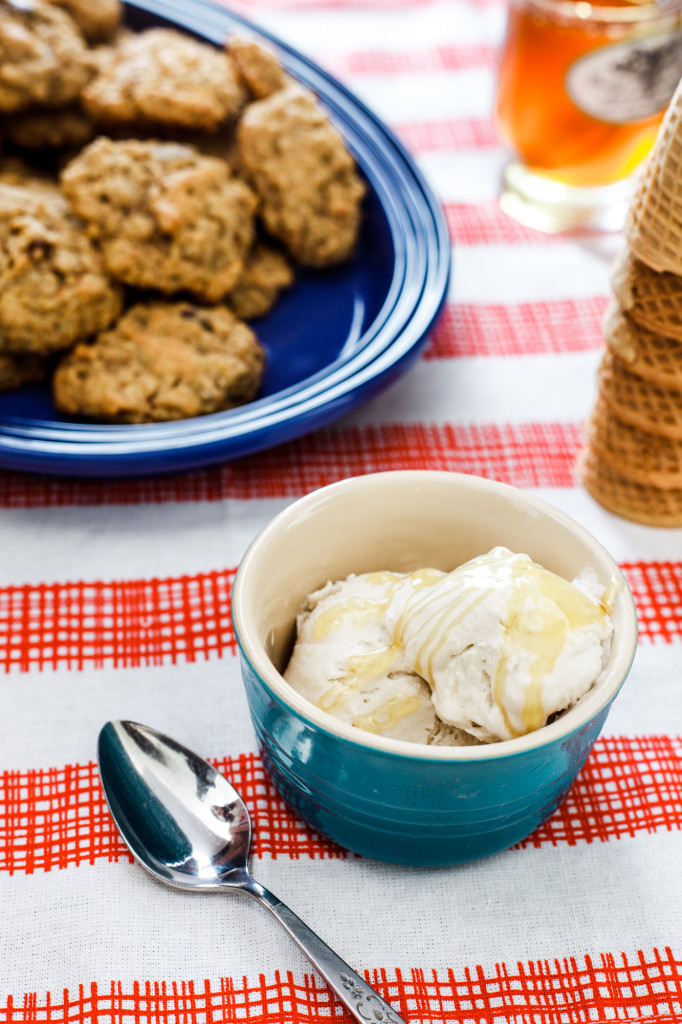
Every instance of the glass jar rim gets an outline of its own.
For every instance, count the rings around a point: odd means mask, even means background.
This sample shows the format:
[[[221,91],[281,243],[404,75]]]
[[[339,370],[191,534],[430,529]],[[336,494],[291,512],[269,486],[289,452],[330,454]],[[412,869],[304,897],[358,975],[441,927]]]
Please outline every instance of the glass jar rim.
[[[597,4],[586,0],[520,0],[520,6],[549,13],[555,18],[580,24],[597,23],[622,24],[654,24],[662,20],[667,20],[675,16],[682,22],[682,0],[661,0],[661,2],[633,2],[622,5]]]

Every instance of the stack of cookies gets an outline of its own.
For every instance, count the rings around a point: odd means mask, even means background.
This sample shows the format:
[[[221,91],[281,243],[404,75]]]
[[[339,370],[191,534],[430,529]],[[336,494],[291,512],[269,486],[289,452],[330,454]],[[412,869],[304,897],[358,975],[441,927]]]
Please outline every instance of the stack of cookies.
[[[205,415],[253,400],[261,385],[266,353],[249,323],[267,314],[282,291],[293,283],[297,266],[316,269],[334,266],[352,257],[360,229],[364,187],[353,158],[314,94],[290,78],[274,54],[248,38],[230,37],[216,47],[169,28],[151,28],[135,34],[125,28],[121,0],[0,0],[0,133],[4,147],[0,163],[0,391],[49,376],[55,407],[67,416],[117,423],[151,422]]]
[[[682,83],[672,100],[628,213],[625,230],[626,246],[614,264],[612,279],[614,299],[606,313],[603,327],[606,346],[598,372],[598,397],[587,424],[588,447],[581,453],[579,468],[582,481],[591,495],[607,509],[635,522],[662,527],[682,527]]]

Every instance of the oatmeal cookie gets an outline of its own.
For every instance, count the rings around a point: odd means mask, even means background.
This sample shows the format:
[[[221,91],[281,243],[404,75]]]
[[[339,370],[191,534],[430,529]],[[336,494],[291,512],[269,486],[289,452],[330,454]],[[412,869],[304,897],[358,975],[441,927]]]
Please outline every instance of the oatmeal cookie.
[[[91,73],[86,62],[86,44],[83,36],[68,14],[44,0],[0,0],[0,111],[11,113],[37,105],[60,107],[70,103],[77,98]]]
[[[77,103],[67,107],[50,110],[44,108],[30,109],[19,114],[8,116],[2,123],[2,130],[6,138],[17,147],[32,151],[59,149],[65,147],[81,148],[94,137],[94,126],[91,118]]]
[[[107,327],[119,313],[122,305],[122,292],[105,273],[101,257],[89,240],[83,224],[73,216],[64,197],[56,190],[31,189],[19,186],[1,185],[0,190],[0,346],[2,350],[45,355],[65,348],[77,341]]]
[[[233,177],[225,161],[201,155],[191,147],[168,142],[98,138],[70,162],[61,174],[62,187],[77,213],[88,223],[90,234],[100,242],[107,269],[113,277],[127,284],[173,294],[185,290],[209,302],[219,302],[236,284],[253,241],[256,197],[244,183]]]
[[[274,305],[281,291],[293,284],[294,276],[293,269],[281,251],[258,241],[246,259],[244,270],[236,286],[230,293],[227,300],[230,307],[241,319],[247,320],[265,316]]]
[[[103,62],[101,69],[83,90],[82,99],[87,110],[96,121],[106,127],[144,123],[216,130],[225,120],[236,115],[245,102],[245,93],[232,60],[227,53],[170,29],[157,28],[148,30],[124,40],[114,51],[113,58]]]
[[[288,77],[274,54],[253,40],[238,36],[228,38],[225,48],[233,60],[239,74],[252,98],[263,99],[287,85]]]
[[[8,353],[0,351],[0,391],[15,389],[25,384],[40,381],[46,376],[47,370],[46,361],[37,356]]]
[[[237,127],[237,136],[240,164],[261,200],[261,214],[268,232],[283,242],[293,256],[302,264],[318,267],[339,263],[350,256],[358,236],[364,187],[340,134],[329,122],[312,93],[296,85],[290,85],[265,99],[254,102],[247,107]]]
[[[121,0],[48,0],[52,3],[64,8],[69,14],[90,43],[99,43],[112,37],[121,23],[123,11]]]
[[[53,382],[54,401],[61,412],[107,422],[136,423],[181,419],[228,409],[253,399],[260,384],[265,354],[250,328],[224,307],[203,308],[184,302],[134,305],[112,329],[101,334],[93,344],[80,344],[63,358],[56,370]]]

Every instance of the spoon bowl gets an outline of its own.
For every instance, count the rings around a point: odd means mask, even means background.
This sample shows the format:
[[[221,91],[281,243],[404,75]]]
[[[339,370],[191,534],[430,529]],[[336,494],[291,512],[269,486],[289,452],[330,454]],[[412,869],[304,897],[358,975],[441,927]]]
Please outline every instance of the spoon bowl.
[[[247,808],[232,785],[208,763],[172,739],[133,721],[107,722],[100,734],[98,748],[100,776],[111,814],[128,847],[139,862],[155,876],[176,887],[214,889],[230,884],[227,876],[235,870],[247,868],[251,836],[251,824]]]
[[[404,1020],[290,909],[250,876],[248,863],[252,826],[246,805],[230,782],[206,761],[170,737],[138,723],[122,720],[108,722],[101,730],[98,743],[98,763],[103,789],[111,814],[123,838],[136,860],[158,879],[177,888],[204,890],[241,889],[274,915],[357,1021],[373,1020],[377,1024],[405,1024]]]

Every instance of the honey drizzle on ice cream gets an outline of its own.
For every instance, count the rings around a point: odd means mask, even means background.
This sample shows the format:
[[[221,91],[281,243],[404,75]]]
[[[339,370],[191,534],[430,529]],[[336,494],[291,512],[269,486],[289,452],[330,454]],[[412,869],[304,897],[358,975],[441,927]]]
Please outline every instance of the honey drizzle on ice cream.
[[[571,631],[603,623],[609,612],[603,603],[597,603],[574,584],[534,563],[527,555],[513,554],[505,549],[496,548],[487,554],[470,560],[435,583],[428,594],[416,593],[410,596],[393,629],[394,642],[406,645],[410,638],[427,630],[414,655],[415,669],[434,687],[434,662],[446,650],[449,638],[458,624],[498,589],[510,590],[510,597],[502,622],[504,628],[503,645],[493,681],[492,698],[502,714],[511,735],[521,735],[541,727],[547,718],[542,695],[543,681],[553,668],[562,652]],[[529,682],[525,689],[523,707],[520,711],[521,729],[510,720],[505,690],[511,667],[519,655],[527,654]]]
[[[511,733],[520,733],[512,726],[505,709],[504,690],[512,657],[519,651],[530,653],[532,657],[529,667],[529,683],[525,691],[524,706],[521,715],[524,727],[523,732],[529,732],[543,726],[546,716],[542,695],[543,680],[553,668],[564,648],[571,630],[583,628],[604,620],[607,614],[604,608],[593,601],[573,584],[544,569],[522,555],[508,560],[513,587],[505,625],[505,645],[497,667],[493,688],[493,699],[503,713]]]
[[[447,574],[433,569],[421,569],[407,575],[385,572],[367,574],[367,582],[383,587],[381,599],[355,597],[329,607],[315,623],[315,638],[324,638],[344,620],[357,624],[384,617],[395,600],[404,602],[392,629],[392,644],[349,657],[347,677],[336,680],[318,701],[318,707],[333,714],[344,704],[348,694],[367,681],[388,674],[398,652],[417,639],[412,655],[414,670],[434,689],[436,660],[447,652],[448,641],[456,627],[497,591],[509,591],[507,606],[500,620],[503,628],[502,648],[492,684],[492,699],[499,709],[511,736],[519,736],[543,726],[547,715],[543,700],[543,681],[559,659],[572,630],[603,625],[613,606],[620,584],[613,580],[598,603],[574,584],[534,563],[529,557],[497,547],[485,555],[478,556]],[[369,732],[383,732],[415,709],[412,697],[391,700],[354,723]],[[510,717],[506,692],[508,678],[519,658],[526,659],[528,681],[523,696],[523,707]]]
[[[389,591],[389,596],[380,600],[372,598],[366,598],[354,597],[343,603],[334,604],[315,621],[314,634],[316,639],[320,640],[325,638],[345,620],[349,620],[358,625],[373,618],[380,618],[389,607],[393,591]],[[380,585],[384,583],[400,582],[403,577],[393,573],[385,572],[378,572],[367,575],[367,581],[372,584]]]
[[[316,620],[313,631],[315,639],[323,640],[344,621],[352,621],[354,625],[361,625],[372,619],[382,619],[394,598],[396,590],[408,580],[415,589],[431,585],[445,574],[436,570],[425,569],[415,571],[407,576],[384,571],[367,574],[366,579],[368,584],[387,588],[382,599],[355,597],[331,606]],[[318,699],[317,707],[334,715],[344,706],[350,694],[368,680],[385,676],[390,672],[399,646],[394,643],[348,657],[348,671],[346,677],[334,681],[333,685]],[[393,697],[382,704],[370,714],[358,716],[352,724],[366,731],[378,734],[395,727],[401,719],[413,713],[419,706],[419,698],[412,696]]]

